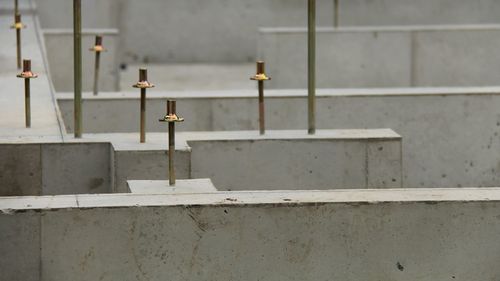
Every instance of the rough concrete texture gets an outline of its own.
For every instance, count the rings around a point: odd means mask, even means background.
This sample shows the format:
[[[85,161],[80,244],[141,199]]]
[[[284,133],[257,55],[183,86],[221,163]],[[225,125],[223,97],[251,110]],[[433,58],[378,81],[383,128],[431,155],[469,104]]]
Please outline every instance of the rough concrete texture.
[[[500,2],[493,0],[459,1],[455,0],[421,0],[417,1],[409,0],[339,0],[339,25],[344,26],[355,25],[359,26],[382,25],[410,25],[433,24],[468,24],[499,23],[498,13],[500,15]]]
[[[495,62],[498,56],[495,46],[499,44],[500,25],[475,25],[467,26],[356,27],[335,29],[331,28],[318,28],[317,37],[317,67],[316,75],[317,87],[324,88],[396,87],[429,86],[489,86],[498,85],[498,78],[494,75],[500,71],[500,67]],[[273,78],[267,85],[271,88],[307,88],[307,32],[305,28],[261,28],[258,42],[259,58],[265,60],[269,75]]]
[[[0,145],[0,196],[54,195],[60,194],[110,193],[113,184],[110,145],[102,143],[78,144],[4,144]]]
[[[26,145],[2,144],[0,148],[0,196],[10,196],[15,195],[19,196],[34,195],[42,195],[41,186],[42,179],[41,162],[41,156],[40,145]]]
[[[113,183],[112,170],[112,153],[110,143],[96,143],[62,144],[52,144],[42,145],[42,152],[41,156],[42,164],[42,180],[43,184],[42,189],[44,195],[72,194],[101,193],[111,193]]]
[[[26,280],[128,280],[132,277],[141,280],[187,280],[332,280],[421,280],[425,279],[476,280],[494,280],[500,273],[495,265],[499,258],[499,250],[495,243],[490,243],[500,232],[498,221],[500,189],[412,189],[406,190],[379,190],[303,192],[222,192],[210,194],[72,196],[72,203],[67,197],[55,196],[35,200],[22,198],[0,199],[0,227],[2,235],[14,231],[19,235],[0,240],[4,246],[16,239],[26,250],[40,236],[40,248],[36,248],[24,263],[6,263],[8,258],[17,260],[16,251],[4,252],[0,268],[4,276],[12,276],[21,270]],[[41,220],[41,224],[14,229],[22,224],[27,225],[33,218]],[[41,255],[40,262],[34,259]],[[33,237],[38,231],[42,235]]]
[[[401,176],[401,139],[387,140],[373,143],[373,140],[323,140],[319,139],[314,141],[308,139],[291,141],[287,140],[273,139],[269,140],[231,141],[189,141],[192,148],[191,173],[192,178],[211,178],[215,186],[220,190],[313,189],[360,188],[379,188],[402,187]],[[373,169],[380,162],[381,169]]]
[[[405,187],[433,187],[496,186],[500,185],[500,169],[495,151],[500,150],[500,116],[497,112],[500,107],[500,87],[489,88],[425,88],[383,89],[325,89],[317,91],[317,127],[322,129],[377,128],[385,127],[393,129],[403,136],[403,166]],[[157,99],[176,98],[178,111],[187,121],[176,128],[180,131],[235,130],[254,130],[258,128],[258,109],[256,91],[216,91],[212,92],[170,92],[150,95],[148,109],[148,131],[165,131],[165,127],[154,121],[165,112],[164,104]],[[111,93],[97,98],[85,97],[84,108],[87,113],[85,123],[89,131],[131,131],[138,130],[138,98],[136,93]],[[306,90],[268,90],[266,94],[266,125],[268,129],[303,129],[307,127]],[[59,95],[59,104],[65,118],[71,115],[71,99],[66,95]]]
[[[100,56],[99,89],[102,91],[114,91],[118,90],[119,81],[118,58],[117,54],[118,48],[118,30],[114,29],[90,29],[82,31],[82,89],[86,91],[92,91],[94,79],[95,52],[88,51],[95,43],[95,35],[103,35],[103,45],[108,51],[102,52]],[[74,86],[73,81],[73,33],[72,29],[45,29],[43,32],[45,40],[49,65],[52,79],[56,91],[72,91]]]
[[[210,179],[191,179],[187,180],[176,180],[175,185],[170,185],[168,181],[137,180],[127,181],[128,187],[130,193],[141,194],[174,194],[197,193],[208,193],[217,192],[217,190]]]

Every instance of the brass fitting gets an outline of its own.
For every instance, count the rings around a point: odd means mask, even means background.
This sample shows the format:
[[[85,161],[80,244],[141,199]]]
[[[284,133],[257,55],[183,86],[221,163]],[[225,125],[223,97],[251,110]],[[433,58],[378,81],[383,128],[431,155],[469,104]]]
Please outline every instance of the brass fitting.
[[[172,100],[168,100],[167,103],[167,112],[165,116],[161,119],[158,120],[161,122],[166,122],[170,123],[179,122],[183,122],[184,120],[184,118],[177,116],[176,111],[176,102]]]
[[[142,67],[139,71],[139,81],[131,87],[143,89],[156,87],[154,85],[148,81],[147,80],[147,70],[143,68]]]
[[[15,30],[22,29],[26,28],[26,25],[21,22],[21,16],[20,14],[16,14],[15,17],[15,23],[10,26],[11,29],[17,29]]]
[[[98,35],[95,39],[95,45],[88,50],[99,53],[97,52],[106,52],[107,50],[103,47],[102,42],[102,36]]]
[[[258,61],[257,64],[257,72],[254,76],[250,77],[250,80],[261,81],[271,80],[271,78],[266,75],[264,69],[264,62],[262,61]]]
[[[16,75],[18,78],[29,79],[37,78],[38,76],[38,75],[32,72],[31,69],[31,61],[29,60],[24,60],[23,63],[23,70],[20,74]]]

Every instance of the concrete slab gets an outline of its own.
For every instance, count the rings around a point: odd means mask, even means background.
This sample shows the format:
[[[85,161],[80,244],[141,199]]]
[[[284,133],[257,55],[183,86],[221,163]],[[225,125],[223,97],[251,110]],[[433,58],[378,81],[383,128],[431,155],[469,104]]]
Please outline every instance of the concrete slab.
[[[495,75],[500,69],[494,62],[497,54],[494,46],[500,44],[497,39],[500,32],[500,25],[486,25],[420,26],[373,26],[367,27],[317,28],[317,57],[321,58],[317,63],[317,87],[322,88],[396,87],[489,86],[499,85]],[[268,83],[268,88],[306,88],[307,45],[306,40],[307,32],[305,28],[261,28],[259,33],[258,57],[266,61],[267,72],[274,79]]]
[[[210,179],[191,179],[187,180],[176,180],[176,184],[174,186],[170,186],[168,181],[155,181],[133,180],[127,181],[128,187],[130,193],[139,194],[166,194],[201,193],[206,193],[217,192],[217,190]]]
[[[425,272],[425,278],[447,278],[461,280],[480,278],[492,279],[499,274],[494,265],[498,257],[498,248],[488,241],[497,236],[500,195],[500,188],[436,189],[304,191],[270,192],[224,192],[200,194],[152,195],[119,194],[101,195],[77,195],[78,207],[60,209],[61,205],[49,210],[29,211],[22,204],[0,215],[0,219],[24,216],[41,216],[41,280],[122,280],[130,276],[146,276],[152,280],[168,275],[172,280],[195,279],[233,280],[245,276],[252,279],[277,280],[285,276],[287,280],[348,279],[353,276],[368,281],[374,276],[380,279],[416,280]],[[9,276],[23,268],[20,262],[1,269],[4,275]],[[38,229],[34,226],[22,229],[15,238],[29,242],[25,235]],[[2,233],[14,230],[13,225],[2,224]],[[63,203],[67,199],[56,196],[44,198]],[[11,259],[16,251],[8,251],[4,257]],[[0,209],[4,209],[4,201],[9,199],[0,198]],[[470,257],[485,258],[472,263]],[[7,237],[6,244],[12,241],[13,237]],[[331,263],[323,260],[335,261],[333,269]]]
[[[15,76],[20,72],[16,69],[16,51],[15,32],[7,28],[0,30],[0,36],[3,38],[10,38],[10,40],[6,39],[3,46],[0,50],[0,65],[4,66],[0,71],[0,84],[4,86],[0,97],[0,138],[47,136],[60,136],[63,129],[60,126],[57,118],[58,114],[55,100],[53,96],[49,77],[45,67],[45,59],[43,53],[43,39],[39,31],[37,18],[32,15],[26,15],[22,20],[28,27],[22,31],[22,54],[24,58],[32,60],[32,67],[33,71],[39,74],[39,78],[31,81],[31,104],[32,126],[30,129],[25,128],[24,95],[24,82]],[[12,15],[0,15],[0,25],[7,27],[12,24]]]

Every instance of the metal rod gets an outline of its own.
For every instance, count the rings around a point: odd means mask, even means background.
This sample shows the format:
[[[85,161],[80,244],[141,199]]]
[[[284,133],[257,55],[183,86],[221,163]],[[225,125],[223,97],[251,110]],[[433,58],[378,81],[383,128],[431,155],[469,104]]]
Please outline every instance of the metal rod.
[[[95,65],[94,78],[93,95],[96,96],[98,95],[99,74],[100,62],[100,51],[95,51]],[[101,46],[102,44],[102,36],[97,35],[95,38],[95,46]]]
[[[315,0],[308,0],[308,134],[315,134],[315,59],[315,44],[316,26],[315,19],[316,15]]]
[[[264,81],[262,80],[258,80],[258,84],[259,98],[258,103],[259,101],[259,131],[262,136],[265,132],[265,120],[264,99]],[[264,74],[265,72],[265,66],[263,61],[258,61],[257,64],[257,74]]]
[[[141,143],[145,143],[146,139],[146,88],[141,88],[140,91],[141,91],[140,108],[140,141]],[[139,81],[142,82],[147,81],[147,69],[141,69],[143,68],[139,69]]]
[[[16,28],[16,44],[17,62],[17,68],[20,69],[21,69],[22,65],[21,60],[22,62],[21,47],[21,28]],[[21,15],[19,14],[15,14],[15,23],[17,24],[21,23]]]
[[[14,0],[14,15],[18,15],[19,13],[19,9],[18,0]]]
[[[174,161],[175,145],[175,122],[169,122],[168,127],[168,141],[169,147],[168,147],[169,169],[169,185],[171,186],[175,185],[176,178],[175,173]],[[176,113],[176,101],[171,100],[167,100],[167,114],[168,116],[177,114]]]
[[[81,0],[73,0],[73,18],[74,56],[74,134],[75,138],[82,138],[82,55],[81,51],[82,47],[81,43]]]
[[[334,0],[334,27],[337,28],[339,24],[339,1],[341,0]]]
[[[25,85],[25,122],[26,128],[30,128],[31,126],[31,116],[30,95],[30,78],[26,78],[24,79]],[[31,61],[29,60],[24,60],[23,63],[23,73],[31,73]]]
[[[144,88],[140,88],[141,92],[140,111],[140,141],[141,143],[145,143],[146,139],[145,126],[146,126],[145,122],[146,122],[146,96],[146,89]]]

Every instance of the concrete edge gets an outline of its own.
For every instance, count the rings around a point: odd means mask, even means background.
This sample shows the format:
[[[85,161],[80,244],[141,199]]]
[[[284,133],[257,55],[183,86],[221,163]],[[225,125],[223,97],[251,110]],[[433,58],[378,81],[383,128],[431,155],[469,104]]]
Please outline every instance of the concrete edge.
[[[49,211],[63,209],[114,208],[134,207],[177,206],[236,206],[259,205],[288,205],[292,206],[314,204],[312,205],[337,203],[350,204],[370,204],[419,202],[433,204],[440,202],[500,202],[500,188],[472,188],[432,188],[398,189],[316,190],[309,191],[305,190],[292,191],[288,190],[258,191],[221,191],[213,193],[149,195],[125,194],[62,195],[48,196],[0,197],[0,212],[5,215],[9,215],[30,210],[39,211]]]

